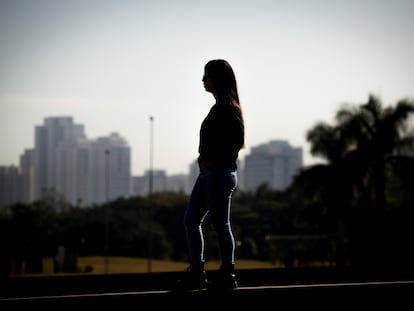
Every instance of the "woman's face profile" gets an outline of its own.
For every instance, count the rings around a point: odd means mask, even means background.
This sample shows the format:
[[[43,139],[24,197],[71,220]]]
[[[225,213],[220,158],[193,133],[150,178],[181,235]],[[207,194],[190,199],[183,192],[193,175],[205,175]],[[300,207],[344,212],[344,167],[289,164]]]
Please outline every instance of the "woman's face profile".
[[[211,80],[208,76],[207,72],[205,72],[202,79],[204,86],[204,87],[207,92],[211,92],[213,91],[213,87],[211,81]]]

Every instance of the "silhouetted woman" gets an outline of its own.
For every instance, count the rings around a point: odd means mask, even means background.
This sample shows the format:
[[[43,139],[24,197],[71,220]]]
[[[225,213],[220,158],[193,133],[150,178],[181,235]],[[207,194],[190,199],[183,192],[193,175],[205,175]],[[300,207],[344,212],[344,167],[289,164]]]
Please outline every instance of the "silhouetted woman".
[[[200,132],[198,162],[199,166],[199,175],[193,187],[184,218],[184,224],[186,232],[190,264],[182,280],[178,282],[178,289],[193,289],[204,288],[210,285],[205,272],[203,222],[208,213],[218,237],[221,255],[221,265],[216,278],[211,280],[212,288],[231,289],[238,287],[234,271],[235,265],[235,241],[231,226],[231,203],[232,195],[237,186],[238,179],[237,174],[237,160],[240,149],[244,147],[244,123],[242,111],[239,100],[237,85],[234,71],[227,61],[220,59],[208,61],[204,68],[204,75],[202,79],[206,91],[212,93],[216,101],[201,124]]]

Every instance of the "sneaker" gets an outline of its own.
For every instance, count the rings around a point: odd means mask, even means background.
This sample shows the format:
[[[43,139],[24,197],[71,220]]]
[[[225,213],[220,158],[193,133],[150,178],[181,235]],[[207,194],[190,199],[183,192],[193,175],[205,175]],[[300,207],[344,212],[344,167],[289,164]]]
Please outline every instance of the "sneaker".
[[[173,291],[185,291],[194,290],[207,289],[208,285],[208,282],[204,268],[204,265],[190,265],[184,273],[183,278],[175,283]]]

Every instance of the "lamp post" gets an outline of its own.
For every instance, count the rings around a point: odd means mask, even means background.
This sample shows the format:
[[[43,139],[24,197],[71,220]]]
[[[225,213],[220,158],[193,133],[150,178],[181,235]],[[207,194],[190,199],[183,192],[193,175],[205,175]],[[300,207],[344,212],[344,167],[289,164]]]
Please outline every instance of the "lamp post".
[[[153,129],[154,117],[150,115],[149,121],[150,119],[150,143],[149,176],[149,189],[148,196],[151,203],[151,198],[153,190],[153,139],[154,141],[153,134]],[[149,229],[148,236],[148,262],[147,264],[148,272],[152,272],[152,207],[150,204],[149,209],[149,226],[148,231]]]
[[[153,139],[153,126],[154,120],[153,116],[150,116],[150,155],[149,174],[149,195],[151,195],[153,191]]]
[[[109,164],[109,160],[110,150],[106,148],[105,153],[105,161],[106,167],[105,172],[106,170],[105,179],[105,194],[106,198],[105,209],[104,214],[105,212],[105,266],[105,273],[108,274],[109,270],[109,217],[109,181],[109,171],[110,167]]]

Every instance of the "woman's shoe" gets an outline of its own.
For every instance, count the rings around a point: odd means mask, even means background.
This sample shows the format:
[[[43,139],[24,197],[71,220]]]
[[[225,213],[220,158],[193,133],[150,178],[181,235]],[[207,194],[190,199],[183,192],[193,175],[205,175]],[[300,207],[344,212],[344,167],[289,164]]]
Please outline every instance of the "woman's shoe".
[[[211,282],[209,285],[209,289],[214,290],[223,291],[228,290],[232,290],[237,289],[238,285],[236,277],[234,270],[234,264],[230,265],[222,265],[220,269],[217,272],[214,278],[212,278]]]
[[[175,285],[173,290],[178,291],[184,291],[193,290],[206,289],[208,286],[208,282],[204,268],[204,263],[197,263],[195,264],[191,264],[184,273],[182,280],[177,281]]]

